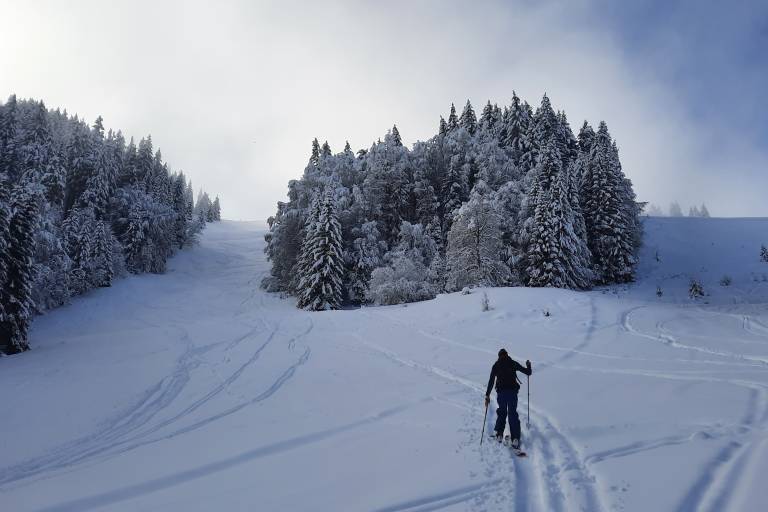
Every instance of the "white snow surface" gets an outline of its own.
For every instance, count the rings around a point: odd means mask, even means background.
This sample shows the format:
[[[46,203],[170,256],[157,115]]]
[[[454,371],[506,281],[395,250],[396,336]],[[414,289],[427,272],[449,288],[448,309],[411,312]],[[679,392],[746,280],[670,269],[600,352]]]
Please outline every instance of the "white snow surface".
[[[207,227],[200,246],[176,255],[164,276],[131,276],[35,320],[31,337],[33,351],[0,360],[0,511],[366,511],[409,512],[435,510],[737,511],[768,510],[768,263],[759,262],[760,243],[768,243],[768,219],[651,219],[647,219],[638,284],[586,292],[516,288],[486,289],[493,310],[481,312],[482,289],[468,295],[450,294],[419,304],[312,313],[296,310],[295,301],[264,292],[257,286],[269,267],[262,252],[264,227],[257,223],[223,222]],[[487,441],[480,447],[484,391],[492,363],[503,346],[519,361],[532,360],[530,427],[526,427],[527,392],[524,378],[519,407],[528,459],[515,458],[506,447]],[[709,295],[694,302],[686,296],[690,277],[698,278]],[[730,287],[717,284],[725,273],[733,279]],[[495,417],[489,410],[487,432]]]

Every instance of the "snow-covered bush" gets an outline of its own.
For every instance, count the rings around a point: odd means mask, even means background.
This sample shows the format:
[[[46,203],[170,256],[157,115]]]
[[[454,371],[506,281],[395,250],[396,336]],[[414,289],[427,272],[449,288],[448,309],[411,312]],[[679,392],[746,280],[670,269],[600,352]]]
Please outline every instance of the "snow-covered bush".
[[[694,299],[704,296],[704,290],[702,285],[696,278],[692,278],[689,285],[689,298]]]
[[[483,292],[482,296],[481,297],[481,309],[484,313],[485,312],[489,311],[491,309],[490,302],[488,296],[486,292]]]
[[[428,282],[426,269],[421,265],[405,257],[401,257],[392,262],[391,266],[377,268],[372,273],[369,290],[367,296],[369,301],[378,305],[389,305],[433,299],[436,295],[435,288]]]
[[[761,249],[760,256],[760,260],[763,262],[768,262],[768,247],[762,244]]]
[[[720,280],[720,285],[724,287],[730,286],[732,283],[732,279],[729,275],[724,275]]]

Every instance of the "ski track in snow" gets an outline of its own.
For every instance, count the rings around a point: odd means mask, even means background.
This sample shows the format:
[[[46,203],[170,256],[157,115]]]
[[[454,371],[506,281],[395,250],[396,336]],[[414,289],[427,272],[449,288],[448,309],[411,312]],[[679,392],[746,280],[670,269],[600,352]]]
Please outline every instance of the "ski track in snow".
[[[757,451],[752,448],[760,441],[759,437],[746,440],[739,439],[737,434],[750,434],[757,429],[768,433],[768,393],[766,384],[751,381],[730,379],[708,379],[658,373],[657,377],[672,379],[693,380],[704,380],[723,383],[746,388],[749,393],[747,407],[741,420],[742,432],[732,432],[730,438],[737,437],[720,450],[704,465],[704,469],[689,488],[677,509],[683,511],[712,511],[729,510],[728,504],[734,485],[740,475],[750,464]],[[681,343],[664,328],[664,322],[657,322],[656,327],[660,334],[654,335],[641,331],[630,322],[632,314],[645,306],[639,306],[628,310],[622,314],[622,326],[628,333],[643,338],[659,341],[677,349],[697,351],[738,361],[747,360],[764,364],[768,363],[768,359],[713,350]],[[672,438],[658,443],[638,443],[638,451],[690,441],[691,437],[685,440]],[[632,447],[628,447],[624,450],[617,450],[613,455],[622,454],[625,450],[627,456],[632,452]],[[742,327],[746,328],[749,317],[744,315]],[[704,432],[711,437],[715,437],[711,433]],[[645,374],[654,376],[651,372]]]
[[[194,401],[180,412],[145,429],[146,425],[156,416],[169,407],[180,394],[190,378],[190,372],[199,366],[200,361],[192,359],[200,352],[207,352],[209,347],[194,347],[188,344],[187,351],[178,359],[175,372],[149,390],[137,404],[97,434],[82,438],[38,458],[7,468],[0,473],[0,488],[17,481],[30,479],[26,485],[38,480],[32,477],[45,476],[62,469],[70,469],[76,465],[97,459],[101,461],[159,441],[169,439],[202,428],[210,423],[235,413],[245,407],[262,401],[273,395],[294,373],[297,368],[306,363],[312,351],[307,347],[296,362],[288,367],[266,390],[251,399],[160,436],[149,436],[178,422],[212,400],[237,380],[249,366],[253,364],[272,341],[279,329],[277,325],[272,327],[266,339],[241,366],[231,374],[220,384]],[[261,332],[257,326],[229,342],[225,350],[230,350],[243,341]],[[298,335],[290,338],[287,343],[288,350],[293,350],[297,339],[304,337],[312,330],[313,324],[310,318],[309,327]],[[188,340],[189,336],[185,330],[183,339]]]
[[[544,509],[559,512],[573,509],[573,500],[577,500],[583,510],[592,511],[606,510],[596,486],[596,479],[589,471],[578,451],[567,438],[544,413],[531,407],[532,414],[530,443],[537,456],[528,458],[538,468],[539,489],[543,492]],[[393,352],[366,340],[358,332],[357,337],[360,342],[400,365],[423,371],[447,381],[459,384],[482,395],[485,389],[482,385],[436,366],[423,364],[400,356]],[[521,510],[529,509],[530,503],[526,495],[529,488],[529,478],[525,468],[519,467],[529,461],[514,461],[515,455],[509,454],[513,461],[511,470],[515,481],[514,490],[524,490],[512,497]],[[443,337],[431,337],[436,340]]]

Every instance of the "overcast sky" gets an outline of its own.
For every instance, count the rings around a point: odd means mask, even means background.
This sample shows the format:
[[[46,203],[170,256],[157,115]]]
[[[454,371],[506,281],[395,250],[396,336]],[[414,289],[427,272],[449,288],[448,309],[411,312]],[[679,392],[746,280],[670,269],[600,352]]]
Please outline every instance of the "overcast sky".
[[[764,107],[768,84],[768,2],[722,2],[690,1],[615,2],[606,0],[457,2],[445,1],[368,2],[290,1],[142,2],[0,0],[0,94],[43,99],[50,108],[61,107],[90,121],[102,114],[106,126],[138,138],[150,134],[172,168],[185,171],[195,185],[221,197],[224,217],[236,219],[264,219],[274,212],[276,201],[285,199],[287,180],[300,177],[309,155],[312,138],[327,139],[336,152],[349,140],[354,150],[368,146],[396,122],[406,144],[431,137],[453,101],[460,107],[469,97],[479,112],[486,100],[507,104],[514,90],[535,106],[546,91],[557,109],[564,109],[575,130],[585,118],[595,125],[604,119],[618,143],[624,170],[633,181],[639,198],[666,207],[674,199],[685,207],[705,201],[714,216],[768,215],[768,119]]]

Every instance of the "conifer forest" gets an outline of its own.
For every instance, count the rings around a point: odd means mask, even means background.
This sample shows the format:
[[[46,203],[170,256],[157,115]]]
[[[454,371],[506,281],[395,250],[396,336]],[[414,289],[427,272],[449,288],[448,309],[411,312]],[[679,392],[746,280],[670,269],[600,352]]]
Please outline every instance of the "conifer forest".
[[[127,143],[121,131],[105,130],[101,116],[90,127],[85,121],[60,110],[48,110],[42,101],[20,100],[12,95],[0,108],[0,352],[15,353],[28,349],[27,335],[31,317],[67,303],[70,298],[98,287],[107,287],[125,273],[164,273],[168,258],[180,249],[193,244],[206,223],[220,220],[219,197],[212,201],[206,192],[200,192],[195,203],[191,182],[180,172],[174,172],[155,149],[149,135],[136,144],[132,138]]]
[[[636,200],[632,184],[622,171],[617,144],[603,121],[595,129],[585,120],[575,136],[564,111],[555,109],[546,94],[536,109],[513,93],[511,103],[503,108],[487,102],[478,116],[468,100],[460,114],[452,104],[446,121],[441,115],[436,136],[405,148],[396,125],[369,148],[354,152],[348,142],[341,152],[334,153],[328,144],[313,140],[310,157],[301,179],[288,182],[288,202],[278,202],[276,214],[270,218],[265,251],[272,264],[271,274],[262,281],[263,288],[296,296],[298,307],[314,310],[337,309],[348,304],[396,304],[430,299],[441,293],[479,286],[523,286],[577,289],[633,281],[642,232],[639,218],[642,207]]]

